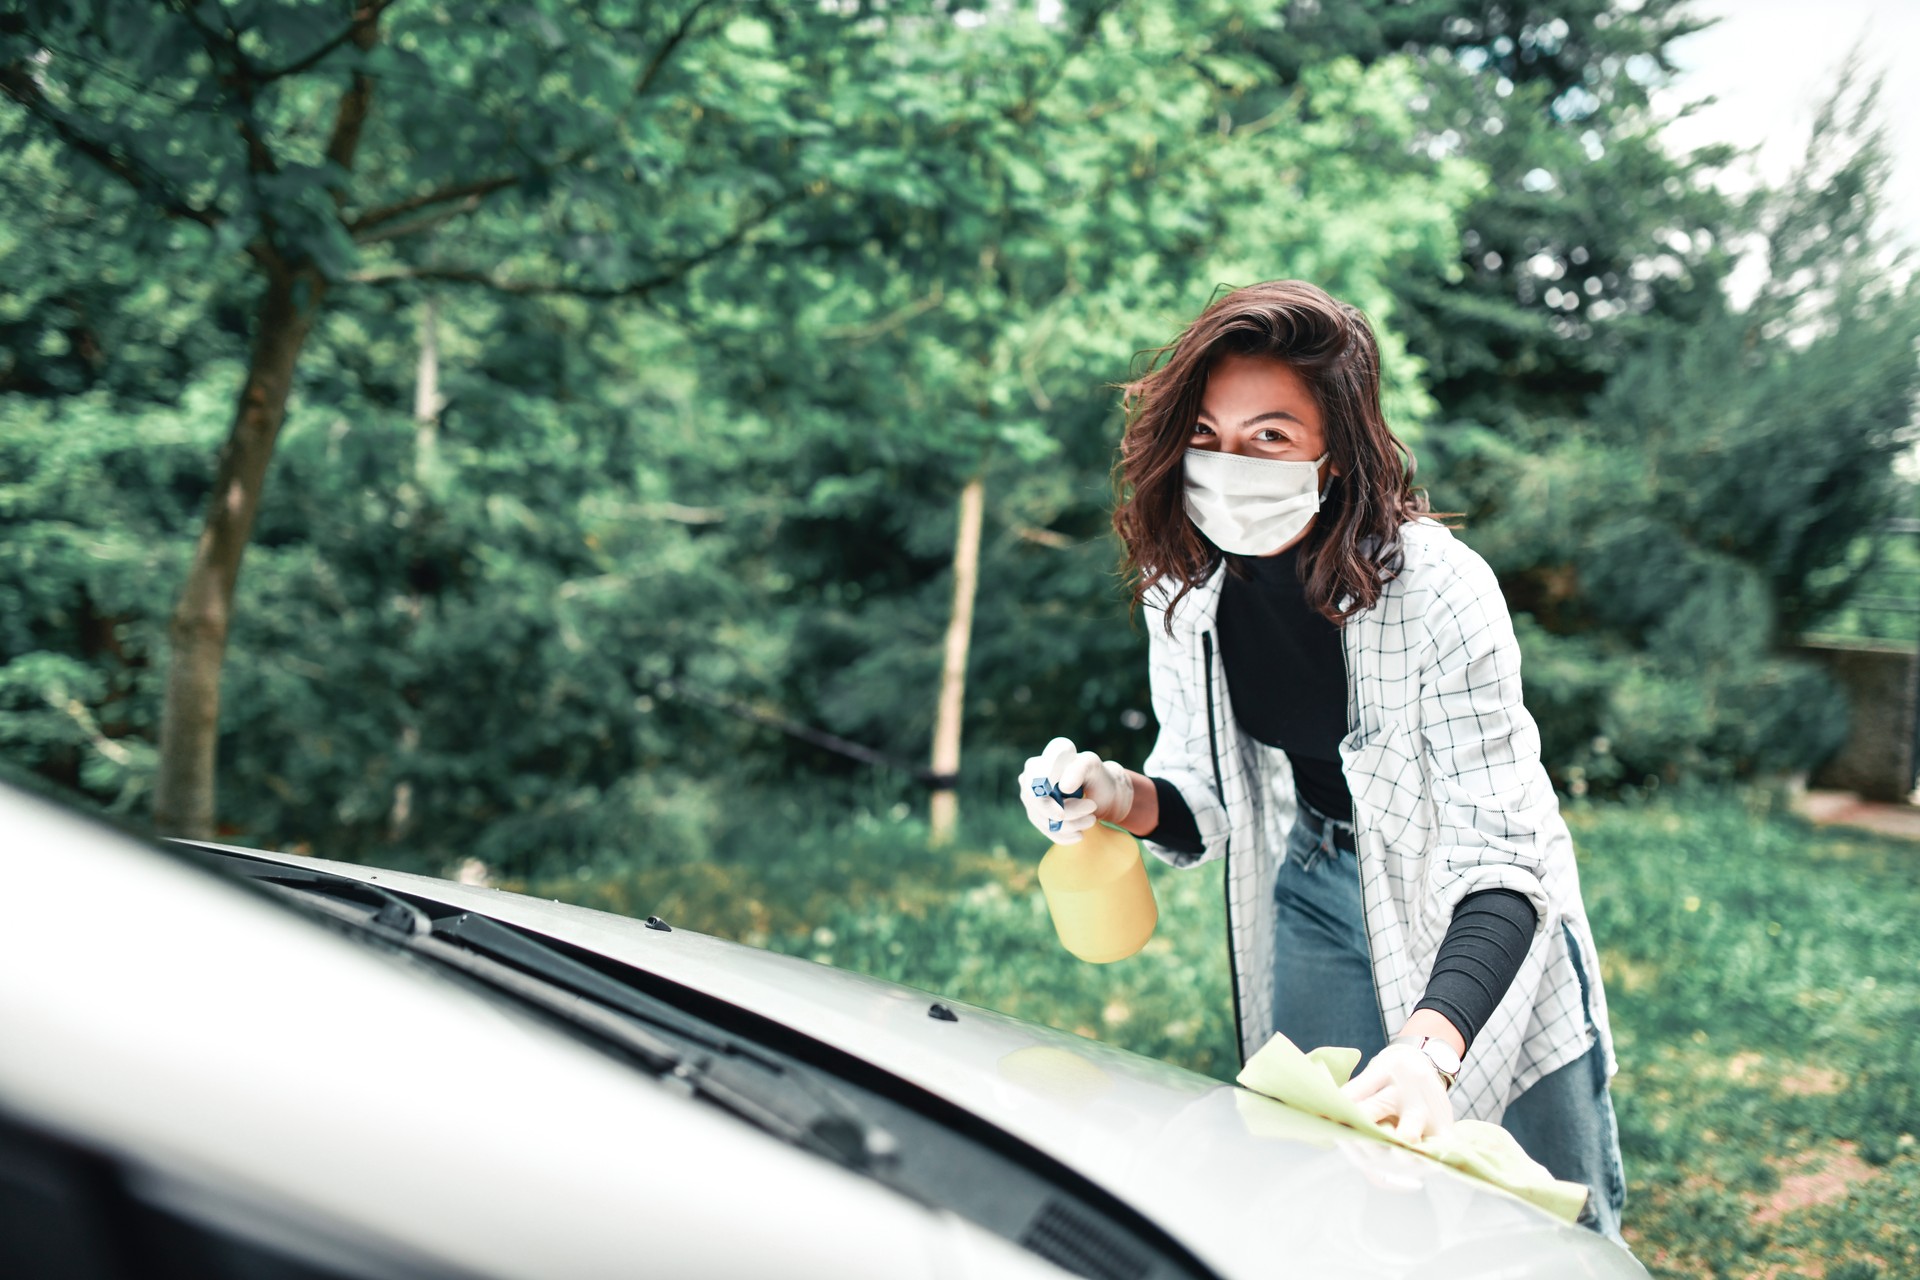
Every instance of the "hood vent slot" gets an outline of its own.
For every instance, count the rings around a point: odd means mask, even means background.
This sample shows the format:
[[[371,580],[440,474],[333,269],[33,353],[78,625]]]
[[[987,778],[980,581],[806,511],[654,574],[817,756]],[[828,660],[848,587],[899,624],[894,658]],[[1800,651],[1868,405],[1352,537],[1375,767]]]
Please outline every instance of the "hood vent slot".
[[[1047,1203],[1029,1224],[1020,1241],[1024,1247],[1065,1270],[1089,1280],[1145,1280],[1153,1270],[1152,1261],[1130,1237],[1098,1217],[1068,1203],[1053,1199]]]

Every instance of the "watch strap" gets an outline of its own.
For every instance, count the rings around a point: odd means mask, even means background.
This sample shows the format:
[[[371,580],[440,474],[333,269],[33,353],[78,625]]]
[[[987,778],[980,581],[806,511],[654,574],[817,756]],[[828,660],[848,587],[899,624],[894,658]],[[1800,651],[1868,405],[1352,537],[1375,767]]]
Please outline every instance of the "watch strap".
[[[1396,1036],[1390,1043],[1411,1045],[1429,1061],[1447,1089],[1451,1090],[1457,1078],[1461,1065],[1460,1059],[1445,1041],[1433,1036]]]

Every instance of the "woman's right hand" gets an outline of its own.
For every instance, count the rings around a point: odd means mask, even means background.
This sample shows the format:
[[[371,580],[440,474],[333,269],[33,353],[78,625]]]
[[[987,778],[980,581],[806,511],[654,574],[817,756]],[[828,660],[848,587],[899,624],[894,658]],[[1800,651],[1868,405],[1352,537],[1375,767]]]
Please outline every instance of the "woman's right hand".
[[[1133,805],[1133,780],[1119,764],[1103,760],[1092,751],[1078,751],[1070,739],[1060,737],[1053,739],[1038,756],[1028,759],[1019,778],[1020,795],[1029,820],[1054,843],[1077,843],[1096,820],[1122,823]],[[1057,801],[1048,793],[1050,783],[1065,797],[1082,790],[1083,796]]]

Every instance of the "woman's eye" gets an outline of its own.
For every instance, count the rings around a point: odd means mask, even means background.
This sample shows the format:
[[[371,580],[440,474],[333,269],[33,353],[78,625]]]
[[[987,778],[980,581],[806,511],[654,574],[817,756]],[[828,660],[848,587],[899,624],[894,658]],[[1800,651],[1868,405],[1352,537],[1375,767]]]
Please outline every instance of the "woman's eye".
[[[1276,443],[1283,444],[1287,442],[1287,437],[1277,430],[1269,428],[1257,432],[1256,439],[1264,443]]]
[[[1195,436],[1209,436],[1213,434],[1212,428],[1204,423],[1200,423],[1194,425],[1192,433]]]

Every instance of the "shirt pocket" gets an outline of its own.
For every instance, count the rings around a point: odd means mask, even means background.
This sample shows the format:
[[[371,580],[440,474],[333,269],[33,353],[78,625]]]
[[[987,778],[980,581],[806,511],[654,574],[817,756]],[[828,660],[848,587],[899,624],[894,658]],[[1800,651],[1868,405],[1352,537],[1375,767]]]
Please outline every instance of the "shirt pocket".
[[[1350,734],[1340,742],[1343,772],[1354,802],[1357,827],[1377,834],[1389,851],[1404,854],[1424,852],[1429,842],[1433,824],[1431,802],[1424,763],[1424,745],[1419,735],[1403,724],[1392,723],[1363,738],[1358,733]]]

